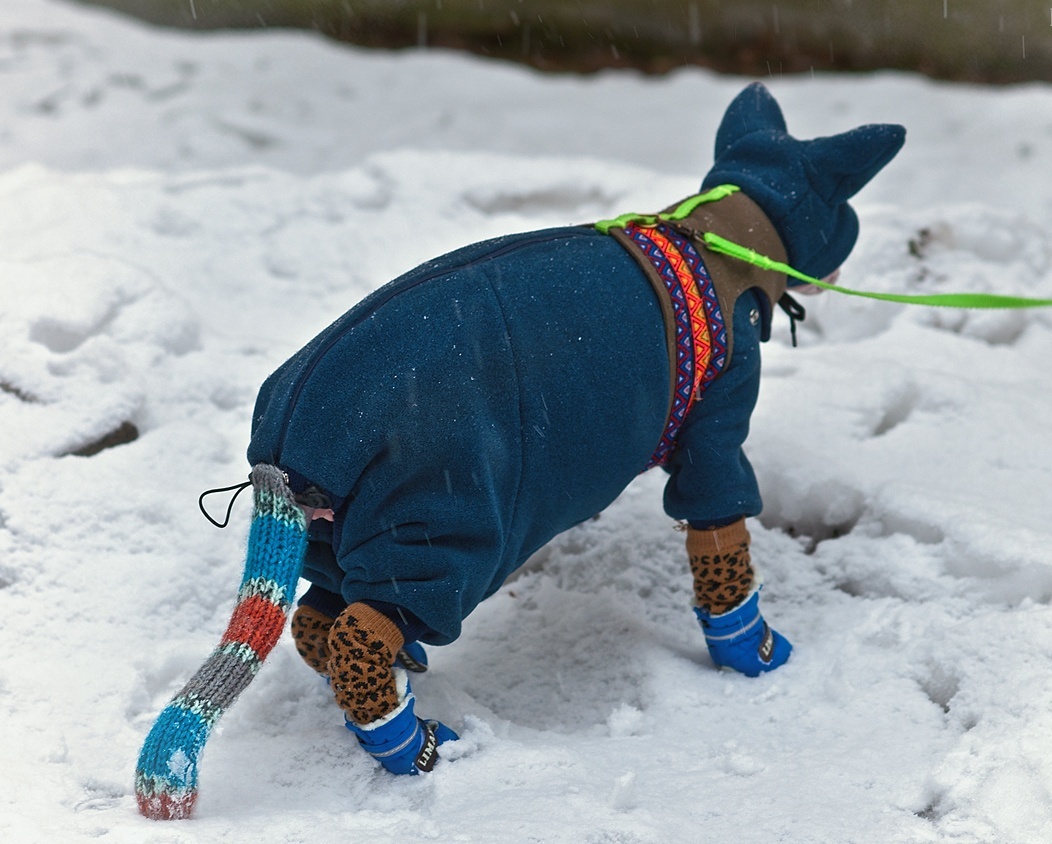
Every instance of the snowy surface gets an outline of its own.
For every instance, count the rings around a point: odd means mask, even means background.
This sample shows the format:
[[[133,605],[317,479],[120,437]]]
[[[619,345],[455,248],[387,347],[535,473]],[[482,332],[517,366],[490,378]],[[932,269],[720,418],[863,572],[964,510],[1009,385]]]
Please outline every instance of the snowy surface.
[[[937,312],[826,295],[815,300],[795,351],[782,321],[765,352],[765,380],[749,446],[767,506],[751,525],[769,619],[797,646],[790,664],[755,681],[713,670],[691,613],[683,540],[660,510],[661,473],[644,474],[603,516],[558,538],[469,619],[458,643],[431,651],[433,670],[414,683],[422,713],[445,720],[464,735],[431,777],[393,779],[355,748],[327,691],[284,640],[208,743],[196,820],[162,825],[138,817],[131,785],[135,756],[154,717],[219,640],[240,578],[248,505],[240,501],[231,530],[213,530],[195,508],[201,489],[241,481],[252,400],[262,379],[307,339],[370,290],[431,255],[495,234],[657,208],[692,191],[709,163],[714,126],[743,81],[692,70],[653,80],[622,72],[564,79],[443,53],[362,53],[301,33],[177,35],[46,0],[0,4],[0,836],[3,841],[212,842],[560,842],[620,844],[678,841],[817,842],[1037,842],[1052,838],[1052,366],[1052,314]],[[797,135],[829,134],[869,121],[906,123],[907,148],[859,199],[864,233],[842,282],[887,291],[973,290],[1052,297],[1052,86],[979,89],[887,74],[768,80]],[[86,458],[70,455],[129,420],[142,431],[139,440]]]

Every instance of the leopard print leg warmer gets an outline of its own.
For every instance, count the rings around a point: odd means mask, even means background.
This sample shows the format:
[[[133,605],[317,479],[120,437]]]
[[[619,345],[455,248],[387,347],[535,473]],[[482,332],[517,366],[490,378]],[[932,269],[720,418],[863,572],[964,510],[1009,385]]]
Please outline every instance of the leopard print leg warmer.
[[[346,608],[332,626],[328,636],[328,671],[337,702],[351,721],[359,725],[366,725],[387,715],[399,707],[400,701],[393,666],[399,650],[404,643],[404,638],[394,623],[380,612],[362,603],[355,603]]]
[[[693,575],[695,597],[698,605],[713,615],[719,615],[734,609],[746,599],[753,589],[756,578],[749,551],[750,537],[743,519],[728,526],[710,530],[696,530],[690,527],[687,532],[687,549]]]
[[[324,676],[328,676],[328,662],[329,658],[328,635],[336,619],[312,607],[301,604],[294,613],[290,627],[296,650],[307,664],[313,669]]]

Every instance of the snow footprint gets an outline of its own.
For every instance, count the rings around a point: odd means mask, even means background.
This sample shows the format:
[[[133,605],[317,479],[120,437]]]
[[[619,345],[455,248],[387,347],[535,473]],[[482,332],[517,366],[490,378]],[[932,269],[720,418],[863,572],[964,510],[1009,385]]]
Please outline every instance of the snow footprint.
[[[146,344],[172,355],[182,355],[199,348],[199,325],[188,307],[168,290],[147,268],[131,265],[119,259],[100,255],[76,253],[51,257],[43,260],[11,263],[4,267],[5,274],[20,295],[4,302],[0,312],[0,320],[10,323],[9,338],[23,337],[31,343],[41,346],[56,359],[68,360],[95,340],[106,338],[121,345],[134,346]]]
[[[907,421],[918,407],[920,402],[920,392],[915,384],[910,381],[896,386],[887,396],[882,412],[871,433],[874,438],[883,436]]]
[[[42,401],[33,393],[16,383],[14,379],[7,379],[0,376],[0,393],[6,394],[12,396],[19,401],[25,404],[38,404]]]
[[[960,206],[948,211],[938,219],[917,228],[907,242],[908,253],[914,264],[913,276],[917,292],[978,292],[1047,298],[1052,289],[1048,276],[1052,261],[1048,232],[1024,218],[981,206]],[[979,339],[991,345],[1014,345],[1024,335],[1034,316],[1032,312],[1020,310],[1002,310],[982,311],[937,308],[918,311],[918,318],[935,328]]]
[[[39,454],[88,456],[138,440],[144,400],[143,371],[161,361],[187,354],[200,347],[199,323],[186,304],[165,287],[150,271],[116,258],[84,251],[33,260],[3,262],[4,277],[19,294],[0,302],[0,354],[6,362],[0,376],[0,398],[16,420],[16,434],[3,445],[13,456]]]
[[[83,797],[76,802],[73,807],[76,812],[91,811],[104,811],[118,807],[130,793],[130,788],[125,784],[112,781],[104,781],[89,777],[82,785]]]
[[[585,216],[600,213],[599,209],[609,207],[614,203],[614,199],[595,186],[569,185],[564,184],[547,188],[518,191],[511,191],[498,188],[476,188],[465,193],[464,200],[467,205],[488,216],[511,214],[525,216],[543,216],[549,214],[556,214]]]

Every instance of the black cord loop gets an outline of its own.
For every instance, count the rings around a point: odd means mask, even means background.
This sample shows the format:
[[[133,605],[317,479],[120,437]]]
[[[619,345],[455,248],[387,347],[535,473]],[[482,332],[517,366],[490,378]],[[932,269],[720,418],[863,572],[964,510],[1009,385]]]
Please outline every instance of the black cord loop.
[[[787,315],[790,321],[790,326],[792,346],[797,348],[797,342],[796,323],[805,321],[806,315],[806,311],[802,305],[786,291],[779,300],[778,304]]]
[[[217,488],[204,491],[199,498],[199,507],[204,516],[216,527],[221,529],[228,526],[234,504],[238,496],[243,490],[251,485],[251,480],[245,482],[221,488]],[[224,521],[221,523],[215,520],[206,509],[204,505],[204,500],[207,496],[231,491],[236,490],[229,501]]]

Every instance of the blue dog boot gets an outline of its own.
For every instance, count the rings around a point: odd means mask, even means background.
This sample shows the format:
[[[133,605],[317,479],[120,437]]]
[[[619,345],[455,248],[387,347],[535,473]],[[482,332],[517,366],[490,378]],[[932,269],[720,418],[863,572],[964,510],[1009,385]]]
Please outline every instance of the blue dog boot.
[[[362,726],[347,720],[344,725],[356,735],[361,746],[376,759],[391,773],[415,775],[421,772],[430,772],[439,758],[437,748],[446,741],[454,741],[459,737],[452,729],[437,721],[424,721],[416,716],[414,710],[415,699],[407,683],[401,705],[393,712],[378,721]]]
[[[428,667],[428,659],[426,651],[419,642],[414,641],[405,643],[398,653],[396,660],[395,665],[414,673],[423,673],[427,671]]]
[[[767,625],[758,608],[760,590],[756,590],[743,604],[728,612],[718,615],[712,615],[699,606],[694,609],[701,625],[711,658],[718,667],[729,667],[752,678],[781,666],[789,657],[792,647],[786,639]]]

